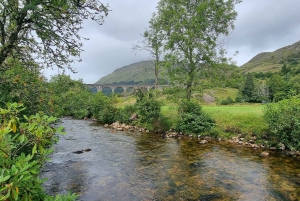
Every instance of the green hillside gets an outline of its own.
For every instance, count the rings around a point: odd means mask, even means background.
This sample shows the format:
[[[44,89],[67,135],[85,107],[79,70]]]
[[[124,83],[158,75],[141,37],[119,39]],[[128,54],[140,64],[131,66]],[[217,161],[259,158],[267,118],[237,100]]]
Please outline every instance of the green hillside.
[[[116,70],[112,73],[104,77],[103,77],[94,84],[152,84],[155,82],[154,67],[154,61],[143,61],[141,62],[136,63],[126,66],[122,67]],[[159,83],[164,85],[167,81],[163,77],[161,72],[159,76],[160,76]]]
[[[300,41],[297,42],[293,44],[279,49],[273,52],[264,52],[259,54],[254,57],[248,62],[245,64],[241,66],[241,72],[245,73],[258,72],[276,72],[280,71],[285,62],[287,66],[295,69],[300,68]]]

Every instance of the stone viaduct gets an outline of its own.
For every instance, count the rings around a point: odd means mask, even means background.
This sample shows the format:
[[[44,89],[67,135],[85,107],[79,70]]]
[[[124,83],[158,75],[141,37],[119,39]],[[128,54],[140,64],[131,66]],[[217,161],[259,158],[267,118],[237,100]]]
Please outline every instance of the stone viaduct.
[[[119,88],[123,89],[125,98],[126,96],[126,94],[138,89],[142,89],[143,88],[148,91],[153,88],[155,88],[155,86],[153,85],[108,85],[90,84],[85,84],[90,88],[96,88],[98,92],[103,92],[101,91],[105,88],[110,88],[113,94],[117,88]],[[166,87],[170,85],[158,85],[157,87],[161,92],[162,90],[163,89],[161,88]]]

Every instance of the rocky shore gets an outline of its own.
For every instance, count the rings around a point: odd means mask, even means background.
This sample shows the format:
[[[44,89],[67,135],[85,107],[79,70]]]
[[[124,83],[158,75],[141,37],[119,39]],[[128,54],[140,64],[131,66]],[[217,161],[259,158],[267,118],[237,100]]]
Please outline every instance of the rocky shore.
[[[208,136],[194,135],[187,135],[170,130],[164,133],[159,134],[165,138],[174,138],[178,139],[185,138],[194,138],[198,140],[200,144],[205,144],[210,142],[211,141],[222,141],[231,143],[235,144],[239,146],[243,146],[248,147],[254,149],[260,149],[264,151],[261,154],[261,156],[265,157],[269,156],[269,151],[280,150],[286,155],[296,157],[300,157],[300,151],[294,151],[286,150],[284,144],[280,144],[279,147],[271,147],[267,146],[268,142],[266,141],[262,141],[264,142],[259,141],[256,136],[251,136],[250,139],[246,139],[242,134],[237,134],[239,135],[235,136],[228,140],[229,139],[223,139],[221,138],[215,139]],[[150,132],[149,130],[135,126],[130,125],[122,124],[118,122],[115,122],[111,124],[105,124],[104,126],[105,128],[109,128],[114,131],[127,131]]]

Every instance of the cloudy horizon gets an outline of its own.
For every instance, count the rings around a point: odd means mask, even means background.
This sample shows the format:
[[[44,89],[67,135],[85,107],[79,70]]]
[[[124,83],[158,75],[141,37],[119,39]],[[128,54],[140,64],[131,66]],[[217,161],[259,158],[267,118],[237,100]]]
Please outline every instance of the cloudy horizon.
[[[84,51],[81,56],[82,62],[73,65],[78,73],[74,74],[67,70],[65,74],[69,74],[74,79],[83,79],[84,83],[95,83],[101,78],[124,66],[151,59],[151,57],[146,51],[135,54],[132,50],[133,45],[142,40],[141,34],[147,29],[149,20],[151,19],[152,13],[156,11],[156,6],[159,0],[145,0],[141,1],[133,0],[120,1],[116,0],[99,0],[105,4],[109,3],[109,8],[112,10],[105,19],[105,23],[101,26],[91,20],[84,23],[84,29],[80,31],[80,35],[91,39],[83,42],[83,47]],[[264,52],[271,52],[285,46],[293,44],[300,40],[300,4],[299,0],[291,0],[287,1],[279,0],[245,0],[236,6],[238,16],[235,22],[235,29],[229,37],[228,41],[225,47],[231,57],[237,50],[239,54],[233,58],[239,67],[259,53]],[[47,69],[44,73],[48,79],[52,75],[57,74],[57,69]]]

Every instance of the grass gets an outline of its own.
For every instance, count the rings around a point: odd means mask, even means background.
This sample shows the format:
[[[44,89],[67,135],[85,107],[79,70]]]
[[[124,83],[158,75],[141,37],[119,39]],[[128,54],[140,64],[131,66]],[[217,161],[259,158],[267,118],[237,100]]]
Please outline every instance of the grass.
[[[267,124],[263,117],[263,113],[264,105],[258,104],[228,105],[230,106],[218,106],[214,103],[212,104],[203,104],[202,107],[203,111],[210,115],[216,122],[217,126],[216,125],[215,131],[222,137],[228,138],[239,133],[243,133],[247,138],[254,134],[259,137],[267,130]],[[172,127],[174,128],[177,120],[178,115],[177,110],[178,109],[177,104],[171,103],[166,97],[162,96],[158,99],[165,104],[161,107],[161,111],[164,116],[169,119]],[[218,88],[213,90],[214,96],[220,99],[229,97],[235,98],[237,93],[237,89],[224,88]],[[135,97],[131,96],[126,99],[119,97],[118,100],[117,107],[123,107],[126,105],[133,105],[135,102]]]
[[[238,93],[238,89],[230,88],[213,88],[215,89],[210,89],[204,90],[204,92],[215,97],[220,100],[227,99],[225,98],[230,97],[234,100],[236,97]]]
[[[206,106],[202,109],[213,118],[216,122],[219,128],[219,131],[224,131],[239,132],[243,133],[247,136],[254,134],[258,136],[264,133],[267,128],[267,123],[263,117],[263,110],[264,106],[255,104],[251,105],[242,105],[238,106],[234,105],[230,106]]]

